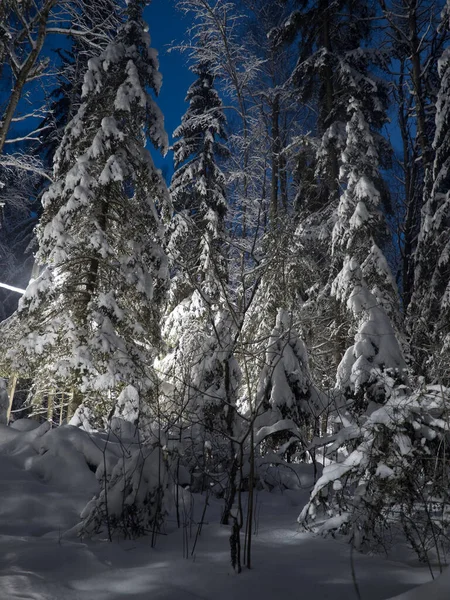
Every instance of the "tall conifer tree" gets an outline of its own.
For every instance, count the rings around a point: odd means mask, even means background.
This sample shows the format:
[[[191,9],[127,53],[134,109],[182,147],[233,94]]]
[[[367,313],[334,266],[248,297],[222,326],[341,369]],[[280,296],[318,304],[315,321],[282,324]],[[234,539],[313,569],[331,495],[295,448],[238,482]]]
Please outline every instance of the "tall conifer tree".
[[[159,309],[167,282],[167,262],[162,247],[163,228],[160,213],[168,210],[170,203],[166,187],[145,146],[147,136],[157,148],[166,149],[167,143],[162,114],[148,91],[159,92],[161,82],[156,51],[149,47],[150,40],[142,15],[144,1],[129,0],[126,23],[119,29],[115,38],[99,56],[90,59],[82,90],[82,105],[67,127],[54,161],[54,182],[43,198],[44,211],[38,230],[38,262],[46,267],[42,275],[29,285],[16,314],[3,328],[9,348],[7,355],[14,369],[34,376],[36,389],[45,392],[52,385],[75,393],[76,401],[113,401],[122,387],[127,384],[133,385],[145,396],[151,386],[151,374],[148,369],[149,354],[158,342]]]
[[[222,107],[222,103],[214,86],[214,77],[211,66],[207,61],[202,60],[191,69],[198,77],[189,89],[186,97],[189,107],[174,135],[177,139],[173,146],[176,169],[170,187],[176,215],[174,222],[174,250],[181,255],[187,275],[208,294],[212,293],[216,281],[226,277],[226,264],[223,247],[227,206],[225,187],[225,178],[220,168],[220,160],[229,154],[224,142],[228,139],[225,131],[226,119]]]
[[[448,362],[450,355],[450,241],[449,237],[450,221],[450,106],[449,102],[450,86],[450,49],[445,49],[439,61],[440,86],[436,107],[436,129],[433,147],[435,151],[430,192],[426,195],[422,212],[422,219],[415,259],[414,291],[410,307],[410,320],[409,325],[412,335],[413,346],[419,362],[419,368],[422,374],[428,373],[431,378],[449,385]],[[448,2],[443,14],[442,28],[449,28],[450,5]],[[431,355],[433,363],[427,364]]]
[[[233,436],[236,403],[240,377],[239,367],[234,356],[234,324],[226,304],[228,283],[228,274],[225,245],[225,219],[227,211],[225,177],[220,167],[220,162],[228,156],[228,150],[224,144],[227,138],[225,129],[226,119],[219,96],[214,86],[214,74],[211,66],[200,54],[200,58],[191,69],[198,77],[189,88],[186,98],[189,105],[180,125],[173,134],[177,139],[173,146],[176,169],[170,187],[175,213],[172,223],[172,231],[168,251],[174,274],[172,281],[170,311],[166,318],[163,330],[168,352],[158,366],[165,380],[166,406],[181,413],[180,425],[186,432],[189,450],[202,465],[203,441],[214,445],[214,456],[220,460],[223,456],[220,446],[224,444],[224,436]],[[201,43],[208,44],[205,37]]]

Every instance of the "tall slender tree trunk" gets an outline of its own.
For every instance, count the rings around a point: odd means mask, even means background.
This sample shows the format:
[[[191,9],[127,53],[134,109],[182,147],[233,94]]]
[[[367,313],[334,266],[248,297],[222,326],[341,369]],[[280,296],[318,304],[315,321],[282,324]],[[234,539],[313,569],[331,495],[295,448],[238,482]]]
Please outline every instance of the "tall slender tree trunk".
[[[430,154],[430,146],[426,126],[425,104],[421,77],[422,75],[421,56],[420,52],[421,46],[421,42],[419,39],[417,27],[417,4],[415,1],[409,8],[408,22],[409,32],[409,38],[411,42],[411,51],[412,77],[416,109],[417,127],[417,135],[422,154],[423,167],[426,174],[430,164],[431,159]]]
[[[286,118],[286,114],[285,112],[283,122],[283,131],[282,142],[280,137],[279,164],[279,169],[280,191],[281,201],[283,209],[286,214],[288,210],[288,184],[287,165],[286,156],[281,149],[286,147],[287,127]]]
[[[272,104],[272,141],[271,164],[271,198],[270,209],[272,226],[274,225],[278,216],[278,199],[279,177],[280,138],[279,118],[280,114],[280,103],[279,94],[277,93],[274,97]]]
[[[23,90],[37,62],[44,44],[47,34],[46,29],[50,11],[56,4],[58,0],[47,0],[44,5],[39,15],[36,39],[32,43],[32,47],[26,59],[22,64],[16,76],[16,80],[0,125],[0,154],[2,153],[13,118],[20,100],[22,96]],[[31,30],[24,33],[31,38]]]
[[[411,300],[414,277],[414,264],[413,255],[418,228],[420,220],[420,210],[417,204],[418,197],[417,190],[414,189],[413,182],[415,167],[411,150],[407,119],[407,102],[405,97],[404,88],[405,62],[401,61],[400,73],[398,87],[399,109],[399,125],[402,142],[405,203],[406,210],[403,228],[404,243],[402,261],[402,296],[405,309],[407,308]]]
[[[237,477],[239,468],[238,451],[237,443],[233,440],[234,434],[234,430],[233,426],[235,417],[235,410],[232,403],[230,373],[229,358],[224,361],[224,380],[228,410],[226,417],[226,423],[227,433],[229,437],[229,461],[228,488],[226,496],[224,510],[221,521],[222,524],[228,525],[238,489],[237,482]],[[239,528],[238,536],[239,534],[242,521]]]
[[[9,423],[10,418],[13,404],[16,387],[17,386],[18,376],[17,374],[13,374],[10,378],[9,380],[8,387],[8,395],[9,401],[7,411],[7,421],[5,422]]]
[[[51,422],[53,421],[54,407],[55,392],[53,390],[48,393],[47,398],[47,420]]]
[[[327,59],[322,74],[325,91],[325,113],[323,125],[326,127],[331,123],[333,117],[334,97],[333,70]],[[339,188],[338,184],[339,172],[338,156],[335,148],[331,145],[329,149],[329,179],[328,184],[331,201],[337,198]],[[327,52],[332,52],[329,25],[328,0],[322,1],[322,12],[323,16],[322,33],[322,44]]]

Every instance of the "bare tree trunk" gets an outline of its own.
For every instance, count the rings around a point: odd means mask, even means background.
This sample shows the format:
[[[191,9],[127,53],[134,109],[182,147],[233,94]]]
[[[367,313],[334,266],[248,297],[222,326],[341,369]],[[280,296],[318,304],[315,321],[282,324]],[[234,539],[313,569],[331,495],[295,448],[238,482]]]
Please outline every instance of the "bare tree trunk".
[[[9,423],[10,418],[13,404],[14,396],[17,384],[18,378],[18,374],[14,374],[10,377],[8,385],[8,392],[9,402],[7,412],[6,422]]]
[[[20,67],[19,71],[15,75],[15,83],[5,111],[0,125],[0,154],[2,153],[12,121],[21,97],[22,97],[23,89],[35,67],[44,44],[47,34],[46,29],[50,11],[56,4],[58,0],[47,0],[38,15],[37,20],[37,32],[36,39],[32,40],[32,44],[31,49],[27,57]],[[32,37],[32,32],[28,23],[19,17],[19,19],[25,28],[25,34],[30,40]]]
[[[326,112],[323,125],[327,127],[332,120],[332,114],[334,103],[333,71],[331,66],[327,60],[322,75],[325,88],[325,104]],[[328,185],[331,199],[337,198],[339,189],[338,185],[339,171],[338,157],[335,149],[332,144],[329,149],[329,155],[330,159],[329,168],[329,178]],[[322,40],[323,46],[329,53],[331,50],[331,44],[329,28],[328,0],[322,1],[323,9],[323,17]]]
[[[417,120],[417,135],[422,154],[423,167],[426,174],[430,164],[430,146],[426,126],[425,105],[421,79],[422,71],[420,49],[421,43],[418,36],[417,25],[417,2],[414,2],[409,8],[408,22],[409,30],[409,38],[411,42],[412,79],[413,83]]]
[[[65,393],[61,393],[61,401],[59,409],[60,409],[59,418],[59,423],[60,427],[63,423],[64,417],[64,399],[66,395]]]
[[[414,167],[412,163],[411,150],[408,133],[407,116],[407,104],[404,92],[404,61],[401,61],[400,73],[398,86],[399,108],[399,120],[400,132],[402,140],[403,162],[406,214],[403,228],[404,242],[402,261],[403,299],[405,310],[409,304],[411,298],[413,281],[413,249],[415,233],[415,222],[418,218],[417,213],[417,207],[415,207],[416,195],[412,185],[412,179]]]
[[[8,41],[7,32],[2,28],[0,31],[0,76],[1,78],[3,68],[5,63],[6,53],[6,45]],[[6,13],[7,7],[3,1],[0,5],[0,23],[6,23],[7,15],[7,11]]]
[[[69,396],[69,399],[67,411],[67,423],[71,419],[74,414],[80,403],[79,398],[77,398],[77,394],[76,394],[74,389],[72,389]]]
[[[275,94],[272,105],[272,141],[271,164],[271,201],[270,205],[271,221],[274,225],[278,215],[278,198],[279,176],[280,137],[279,124],[280,105],[279,98],[279,94]]]
[[[286,165],[286,159],[284,154],[280,152],[279,161],[279,168],[280,190],[281,200],[284,212],[287,213],[288,207],[288,185]]]
[[[254,436],[254,431],[253,420],[251,424],[250,441],[250,454],[249,461],[250,465],[249,480],[248,503],[247,514],[246,548],[246,556],[245,556],[247,568],[251,568],[252,533],[254,504],[254,481],[255,459]]]
[[[54,391],[52,391],[48,393],[47,398],[47,420],[52,422],[53,420],[54,406],[54,399],[55,395]]]
[[[426,113],[426,101],[429,94],[424,78],[424,73],[437,58],[436,53],[444,39],[433,25],[433,16],[437,10],[436,2],[427,3],[415,0],[403,0],[397,4],[394,11],[392,3],[380,0],[383,12],[390,25],[399,54],[400,70],[397,89],[399,109],[399,126],[403,148],[403,165],[405,196],[405,216],[402,229],[402,297],[405,309],[410,305],[414,284],[415,250],[420,227],[422,200],[428,194],[431,180],[432,156],[430,122]],[[414,118],[415,132],[411,132],[409,124]]]
[[[229,520],[231,515],[231,511],[235,500],[237,489],[236,479],[238,471],[238,464],[237,451],[233,437],[233,425],[235,412],[230,401],[231,397],[230,390],[230,381],[229,364],[228,360],[225,360],[224,367],[226,399],[227,400],[228,410],[226,419],[227,423],[227,432],[229,436],[230,466],[228,487],[225,502],[224,510],[221,521],[222,524],[229,524]]]

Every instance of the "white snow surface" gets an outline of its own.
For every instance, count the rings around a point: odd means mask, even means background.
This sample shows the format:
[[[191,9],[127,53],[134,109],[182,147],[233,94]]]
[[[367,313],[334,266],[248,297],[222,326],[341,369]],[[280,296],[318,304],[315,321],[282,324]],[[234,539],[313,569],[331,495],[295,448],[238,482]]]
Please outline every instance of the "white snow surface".
[[[348,600],[357,597],[353,581],[349,546],[334,540],[314,536],[297,528],[296,516],[310,494],[308,489],[287,490],[283,493],[258,492],[256,500],[256,529],[254,537],[252,570],[244,569],[240,576],[232,571],[229,556],[230,527],[218,525],[222,501],[210,498],[201,535],[191,557],[197,525],[193,523],[191,536],[188,528],[177,529],[174,521],[168,520],[153,549],[147,537],[132,541],[83,540],[63,535],[80,521],[80,514],[99,487],[94,471],[102,468],[104,448],[107,462],[114,463],[120,455],[118,441],[71,426],[52,429],[48,423],[38,425],[32,421],[20,420],[10,427],[0,426],[0,598],[7,600],[149,600],[192,600],[247,600],[251,598],[266,600],[299,595],[307,600]],[[430,580],[428,569],[379,557],[371,557],[353,552],[354,572],[362,600],[384,600],[395,596],[397,600],[447,600],[450,596],[450,572],[423,587],[415,587]],[[193,495],[194,517],[198,521],[203,509],[205,496]],[[183,558],[183,535],[188,532],[189,558]]]
[[[448,566],[440,577],[422,586],[420,586],[392,598],[389,600],[447,600],[450,596],[450,568]]]

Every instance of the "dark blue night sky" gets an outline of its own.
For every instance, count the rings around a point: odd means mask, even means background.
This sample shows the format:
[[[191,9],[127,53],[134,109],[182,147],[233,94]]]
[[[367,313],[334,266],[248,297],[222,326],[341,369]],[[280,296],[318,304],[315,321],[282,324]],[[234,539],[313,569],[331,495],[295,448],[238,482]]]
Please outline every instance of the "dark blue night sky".
[[[151,5],[145,10],[145,16],[148,23],[151,40],[151,45],[159,51],[160,67],[163,77],[163,84],[158,103],[165,117],[166,130],[169,135],[169,143],[173,143],[172,134],[175,128],[179,125],[181,117],[188,107],[184,100],[188,88],[194,78],[188,69],[187,62],[187,56],[176,51],[169,53],[168,48],[171,43],[178,44],[186,38],[186,30],[189,25],[189,21],[176,7],[176,0],[152,0]],[[170,176],[173,170],[172,152],[164,160],[158,153],[153,152],[155,162],[159,168],[163,168],[166,176]]]
[[[187,56],[177,51],[169,53],[168,49],[171,44],[180,44],[187,36],[186,31],[189,25],[189,20],[176,8],[177,0],[152,0],[151,4],[146,8],[144,15],[149,27],[152,47],[159,51],[160,69],[163,76],[163,84],[160,95],[157,101],[165,117],[165,127],[169,137],[169,144],[173,143],[172,133],[179,124],[182,116],[188,107],[184,100],[187,90],[194,78],[187,65]],[[68,47],[69,41],[61,36],[49,36],[46,42],[45,48],[56,70],[60,60],[52,50]],[[171,152],[164,158],[150,146],[156,165],[163,170],[166,180],[169,180],[173,171],[173,158]],[[40,82],[22,99],[21,106],[26,113],[30,103],[40,103],[44,101],[45,94]],[[30,120],[25,123],[20,122],[10,130],[16,136],[26,135],[29,131],[31,126],[39,127],[40,119]],[[0,86],[0,113],[5,92],[9,91],[9,82],[5,79]]]

